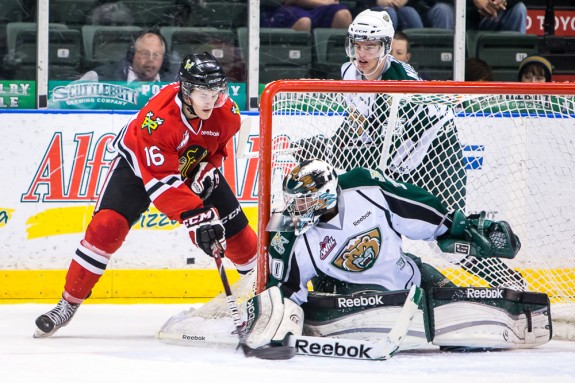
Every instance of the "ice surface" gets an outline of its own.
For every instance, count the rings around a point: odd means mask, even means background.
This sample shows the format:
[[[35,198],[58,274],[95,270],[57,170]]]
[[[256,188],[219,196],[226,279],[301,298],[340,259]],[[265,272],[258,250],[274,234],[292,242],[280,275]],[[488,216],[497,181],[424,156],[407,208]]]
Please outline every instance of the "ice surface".
[[[127,305],[86,304],[81,307],[70,324],[50,338],[36,339],[32,338],[35,318],[54,305],[29,304],[0,305],[0,383],[116,383],[219,382],[234,383],[238,382],[343,383],[383,382],[388,383],[412,382],[416,383],[529,382],[567,383],[575,382],[575,342],[553,341],[537,349],[465,354],[440,352],[436,350],[400,353],[388,361],[381,362],[298,356],[288,361],[269,361],[243,357],[242,352],[227,348],[214,349],[169,345],[155,339],[155,333],[167,319],[188,307],[184,305],[145,304]]]

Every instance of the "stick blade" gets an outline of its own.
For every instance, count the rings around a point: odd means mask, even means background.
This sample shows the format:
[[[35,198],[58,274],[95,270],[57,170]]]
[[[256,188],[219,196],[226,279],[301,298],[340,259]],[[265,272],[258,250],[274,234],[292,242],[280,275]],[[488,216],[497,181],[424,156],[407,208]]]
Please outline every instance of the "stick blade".
[[[249,357],[255,357],[260,359],[275,360],[284,360],[293,358],[296,354],[296,349],[293,347],[284,345],[280,346],[265,346],[260,348],[254,349],[250,348],[246,346],[242,346],[244,351],[244,354]]]

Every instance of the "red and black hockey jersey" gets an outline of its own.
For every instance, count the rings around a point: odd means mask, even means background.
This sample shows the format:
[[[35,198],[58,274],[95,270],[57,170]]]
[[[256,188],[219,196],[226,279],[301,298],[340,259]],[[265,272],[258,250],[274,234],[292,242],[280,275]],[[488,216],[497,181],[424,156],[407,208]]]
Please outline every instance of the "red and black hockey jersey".
[[[180,214],[185,211],[201,207],[203,201],[184,183],[179,170],[181,157],[186,153],[187,157],[194,153],[190,161],[193,168],[200,162],[209,162],[219,168],[227,155],[226,144],[240,128],[240,117],[238,105],[229,98],[221,108],[216,108],[207,120],[194,119],[188,121],[183,112],[183,105],[178,96],[179,83],[173,83],[166,86],[145,105],[137,114],[133,116],[117,137],[114,144],[120,155],[126,159],[138,177],[142,179],[151,201],[157,208],[171,219],[181,222]]]

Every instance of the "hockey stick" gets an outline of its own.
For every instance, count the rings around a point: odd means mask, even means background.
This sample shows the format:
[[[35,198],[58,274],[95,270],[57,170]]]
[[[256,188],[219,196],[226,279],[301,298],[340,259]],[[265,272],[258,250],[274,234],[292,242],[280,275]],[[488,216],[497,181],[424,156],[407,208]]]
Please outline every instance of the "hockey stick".
[[[238,132],[237,140],[236,157],[239,158],[248,158],[251,153],[248,153],[246,148],[248,143],[248,141],[251,131],[251,126],[250,117],[245,117],[241,122],[239,131]]]
[[[241,348],[246,357],[254,357],[262,359],[269,359],[276,360],[292,358],[295,354],[295,350],[293,347],[285,346],[270,347],[254,349],[249,347],[245,342],[245,334],[242,321],[240,316],[239,311],[235,298],[233,294],[223,265],[222,258],[224,251],[219,242],[215,241],[212,245],[212,255],[215,260],[224,289],[229,308],[229,310],[235,325],[239,340],[238,348]]]
[[[397,353],[400,346],[408,331],[423,295],[423,290],[415,285],[411,287],[403,307],[398,316],[396,322],[390,332],[381,339],[376,341],[366,341],[350,339],[340,339],[325,337],[299,336],[290,336],[286,343],[295,350],[298,355],[304,355],[330,357],[336,357],[369,360],[387,360]]]

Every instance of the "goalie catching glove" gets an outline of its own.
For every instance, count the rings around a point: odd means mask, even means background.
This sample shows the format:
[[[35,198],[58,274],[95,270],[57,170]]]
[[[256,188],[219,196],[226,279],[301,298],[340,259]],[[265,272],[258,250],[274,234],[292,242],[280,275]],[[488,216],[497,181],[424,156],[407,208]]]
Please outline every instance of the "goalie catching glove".
[[[462,211],[455,211],[453,215],[451,228],[447,233],[437,238],[438,245],[443,252],[474,256],[478,258],[486,258],[493,257],[506,258],[510,259],[514,258],[520,249],[521,245],[519,238],[514,234],[509,224],[505,221],[493,221],[486,219],[486,212],[484,211],[478,214],[473,214],[466,217]]]
[[[247,319],[245,343],[253,349],[268,346],[281,345],[283,340],[289,335],[301,335],[303,330],[304,314],[301,307],[289,299],[284,298],[279,288],[274,286],[253,297],[246,302]]]
[[[207,254],[212,256],[212,246],[216,241],[219,242],[223,250],[226,250],[225,230],[219,218],[217,210],[212,207],[204,207],[202,208],[187,211],[181,214],[181,216],[183,223],[188,229],[190,237],[193,243]]]

